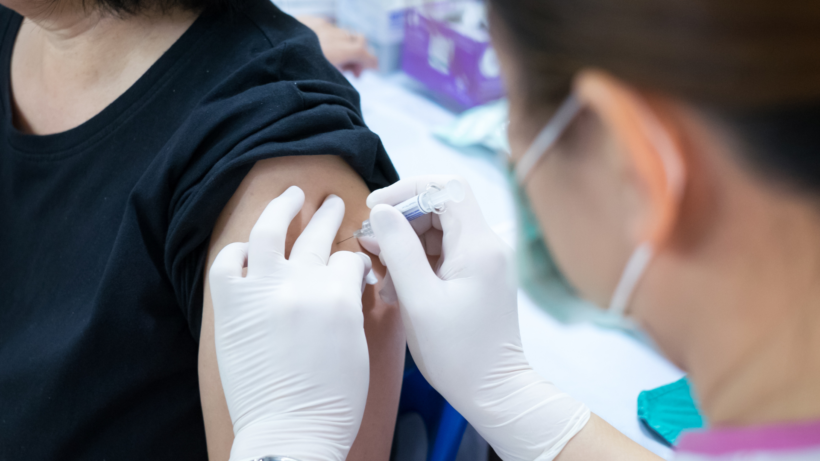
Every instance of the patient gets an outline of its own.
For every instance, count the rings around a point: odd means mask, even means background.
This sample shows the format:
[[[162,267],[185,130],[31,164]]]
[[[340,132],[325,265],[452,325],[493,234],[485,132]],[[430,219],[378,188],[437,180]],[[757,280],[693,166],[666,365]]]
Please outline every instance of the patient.
[[[368,217],[364,199],[370,190],[395,182],[397,175],[379,140],[362,122],[357,93],[323,56],[314,33],[264,0],[0,0],[0,223],[0,423],[0,459],[227,460],[233,435],[215,359],[212,309],[204,272],[221,248],[229,242],[245,240],[266,203],[292,185],[299,185],[307,195],[306,205],[288,232],[296,237],[328,193],[343,197],[348,211],[339,236],[347,237]],[[404,357],[404,339],[397,310],[381,303],[372,287],[365,292],[365,327],[370,350],[371,384],[363,425],[348,459],[379,460],[389,456]],[[355,238],[335,248],[359,251]]]

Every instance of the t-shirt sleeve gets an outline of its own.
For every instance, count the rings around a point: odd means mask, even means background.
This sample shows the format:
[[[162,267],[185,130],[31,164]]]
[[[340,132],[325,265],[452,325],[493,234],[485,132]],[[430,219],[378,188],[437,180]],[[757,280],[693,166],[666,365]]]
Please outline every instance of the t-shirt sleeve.
[[[309,59],[316,54],[313,44],[285,43],[281,48],[264,54],[234,74],[233,78],[210,93],[173,139],[169,148],[174,181],[165,251],[165,266],[193,338],[199,338],[202,317],[203,275],[211,233],[217,218],[244,178],[257,161],[273,157],[315,155],[339,155],[364,179],[371,190],[387,186],[399,179],[379,138],[365,126],[360,112],[358,95],[342,76],[323,59]]]

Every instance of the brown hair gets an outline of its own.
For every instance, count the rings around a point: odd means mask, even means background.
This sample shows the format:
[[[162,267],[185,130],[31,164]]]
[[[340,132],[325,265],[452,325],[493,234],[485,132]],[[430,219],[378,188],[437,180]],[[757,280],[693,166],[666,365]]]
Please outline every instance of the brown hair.
[[[134,16],[150,11],[168,12],[177,9],[192,11],[217,10],[231,13],[242,5],[247,0],[79,0],[86,11],[98,10],[121,17]],[[58,8],[64,0],[50,0],[45,7],[53,9]]]
[[[760,171],[820,194],[820,0],[489,0],[493,29],[500,29],[514,51],[521,74],[528,100],[543,104],[554,104],[568,93],[573,75],[582,68],[602,69],[639,88],[663,92],[693,103],[726,121],[747,148],[748,157]]]

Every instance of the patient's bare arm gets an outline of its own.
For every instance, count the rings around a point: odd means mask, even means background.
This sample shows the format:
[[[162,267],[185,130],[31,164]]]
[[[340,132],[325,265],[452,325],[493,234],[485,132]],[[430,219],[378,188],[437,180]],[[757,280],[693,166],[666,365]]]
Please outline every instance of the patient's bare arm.
[[[286,248],[287,252],[326,196],[332,193],[342,197],[346,206],[346,213],[337,241],[348,238],[368,217],[369,211],[364,203],[369,191],[361,178],[340,158],[333,156],[306,156],[269,159],[256,164],[224,209],[214,228],[208,255],[208,268],[222,248],[232,242],[247,241],[251,229],[266,205],[290,186],[299,186],[306,194],[305,206],[289,228]],[[398,308],[382,303],[374,287],[369,286],[363,296],[365,328],[370,358],[370,385],[364,417],[358,436],[348,456],[349,460],[377,461],[389,458],[403,370],[405,340]],[[212,461],[228,460],[233,439],[233,430],[218,371],[214,344],[213,313],[207,278],[205,277],[203,316],[199,354],[199,379],[209,456]],[[333,246],[334,250],[363,251],[355,238]],[[384,273],[384,269],[374,256],[373,269],[380,279]]]

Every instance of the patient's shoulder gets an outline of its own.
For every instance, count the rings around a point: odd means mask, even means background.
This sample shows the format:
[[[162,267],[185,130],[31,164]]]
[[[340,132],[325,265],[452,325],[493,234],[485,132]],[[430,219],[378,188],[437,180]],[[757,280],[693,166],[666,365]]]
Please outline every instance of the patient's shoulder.
[[[0,4],[0,33],[5,33],[6,26],[10,19],[16,16],[20,17],[16,12]]]
[[[270,78],[293,81],[306,80],[325,80],[346,85],[346,80],[324,57],[318,39],[313,31],[297,20],[281,11],[269,0],[246,0],[239,9],[230,13],[207,12],[203,14],[203,22],[208,22],[210,37],[212,42],[206,51],[210,58],[234,60],[231,66],[221,69],[228,79],[242,79],[262,74]]]
[[[191,85],[201,85],[198,91],[200,95],[187,116],[189,123],[181,128],[187,138],[207,125],[209,134],[230,132],[231,137],[251,136],[263,127],[270,127],[287,117],[320,105],[341,106],[356,118],[360,118],[359,95],[343,75],[325,59],[316,35],[300,22],[280,11],[268,0],[247,0],[242,8],[224,17],[218,12],[204,12],[196,29],[201,36],[200,43],[193,52],[197,58],[186,57],[186,78],[192,75]]]

